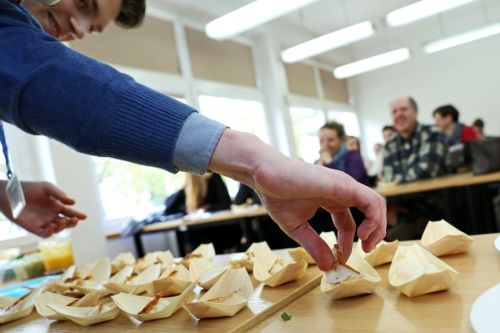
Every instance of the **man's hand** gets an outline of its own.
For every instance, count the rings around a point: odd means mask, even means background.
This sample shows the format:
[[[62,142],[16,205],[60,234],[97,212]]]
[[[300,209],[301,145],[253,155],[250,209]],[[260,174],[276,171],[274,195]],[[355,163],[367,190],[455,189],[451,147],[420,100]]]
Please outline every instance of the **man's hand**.
[[[5,186],[6,182],[3,182],[2,190],[0,190],[0,209],[7,218],[25,229],[41,237],[48,237],[66,228],[73,227],[81,220],[85,219],[86,215],[68,207],[76,202],[67,196],[64,192],[52,184],[47,182],[22,182],[22,187],[26,201],[26,205],[17,219],[13,219],[5,192]]]
[[[227,175],[244,183],[255,189],[273,219],[285,233],[302,245],[312,256],[320,269],[325,271],[331,269],[334,261],[332,251],[307,222],[321,206],[330,212],[338,231],[338,242],[345,261],[350,256],[356,227],[348,207],[358,207],[365,215],[365,219],[356,232],[366,252],[371,251],[386,235],[386,204],[384,199],[374,191],[356,181],[345,173],[320,166],[308,164],[298,160],[288,158],[265,144],[253,136],[227,129],[220,139],[209,165],[210,170]]]
[[[330,164],[333,160],[333,158],[330,152],[326,151],[321,151],[321,149],[319,153],[320,155],[320,162],[322,165],[326,165]]]

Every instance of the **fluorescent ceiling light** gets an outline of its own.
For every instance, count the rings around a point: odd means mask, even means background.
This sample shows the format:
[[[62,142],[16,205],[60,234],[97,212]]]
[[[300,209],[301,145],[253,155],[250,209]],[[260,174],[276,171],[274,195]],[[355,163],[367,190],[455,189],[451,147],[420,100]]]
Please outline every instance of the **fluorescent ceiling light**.
[[[373,25],[370,21],[365,21],[321,36],[306,42],[297,45],[283,51],[281,55],[283,61],[287,63],[291,63],[303,60],[310,57],[356,42],[374,35],[375,31]]]
[[[446,49],[461,45],[484,38],[492,36],[500,33],[500,23],[496,23],[487,26],[460,34],[452,36],[439,40],[425,44],[424,44],[423,48],[424,52],[429,54],[445,50]]]
[[[256,0],[247,5],[237,9],[210,22],[206,25],[205,30],[206,34],[211,38],[219,40],[234,36],[258,26],[306,6],[318,0]]]
[[[410,50],[407,48],[402,48],[361,60],[348,64],[335,68],[333,72],[335,77],[338,79],[343,79],[357,75],[363,73],[384,67],[410,59]]]
[[[386,21],[389,26],[399,26],[414,22],[449,10],[478,0],[422,0],[393,11],[386,15]]]

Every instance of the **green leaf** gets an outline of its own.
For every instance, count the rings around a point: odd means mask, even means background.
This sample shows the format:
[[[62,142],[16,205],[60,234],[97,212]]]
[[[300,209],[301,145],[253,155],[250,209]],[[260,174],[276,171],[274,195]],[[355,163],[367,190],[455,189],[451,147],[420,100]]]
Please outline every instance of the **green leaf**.
[[[284,311],[281,315],[282,320],[284,321],[288,321],[292,319],[292,316],[285,312]]]

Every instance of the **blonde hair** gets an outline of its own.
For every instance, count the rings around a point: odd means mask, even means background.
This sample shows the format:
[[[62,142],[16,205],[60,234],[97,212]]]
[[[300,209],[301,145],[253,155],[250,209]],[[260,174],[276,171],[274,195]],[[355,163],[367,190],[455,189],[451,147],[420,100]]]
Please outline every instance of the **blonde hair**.
[[[186,207],[188,211],[192,211],[197,209],[202,206],[206,195],[208,183],[204,177],[191,174],[186,175],[186,184],[185,188],[186,200]]]

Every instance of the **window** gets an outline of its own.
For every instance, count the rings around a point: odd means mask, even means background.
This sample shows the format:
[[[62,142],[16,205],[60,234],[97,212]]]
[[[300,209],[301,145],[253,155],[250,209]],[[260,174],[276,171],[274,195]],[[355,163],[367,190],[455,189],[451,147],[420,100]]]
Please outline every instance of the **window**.
[[[104,210],[106,220],[110,220],[128,217],[143,217],[151,213],[162,209],[165,199],[171,194],[182,187],[184,183],[184,176],[181,174],[171,174],[163,170],[139,165],[109,158],[94,158],[98,180],[98,185]]]
[[[204,95],[200,95],[199,100],[200,112],[206,116],[227,125],[233,129],[250,133],[255,135],[265,142],[269,142],[263,105],[260,101],[238,99],[219,97]],[[230,194],[233,198],[235,196],[239,187],[239,183],[225,177],[226,184]]]
[[[149,214],[163,209],[165,199],[170,195],[184,186],[185,177],[183,173],[171,174],[164,170],[140,165],[109,158],[102,158],[94,157],[99,190],[106,220],[115,220],[121,223],[120,219],[134,217],[139,218],[143,218]],[[106,223],[106,229],[115,229],[121,227],[112,223]],[[175,98],[180,102],[187,103],[183,98]]]
[[[345,130],[347,135],[351,136],[360,137],[360,128],[358,118],[356,113],[348,111],[337,111],[329,110],[327,114],[328,121],[335,121],[343,124]]]
[[[302,107],[291,107],[290,112],[292,120],[292,125],[298,156],[307,162],[314,163],[319,157],[319,143],[318,134],[319,130],[325,123],[325,117],[323,111],[317,109]]]

